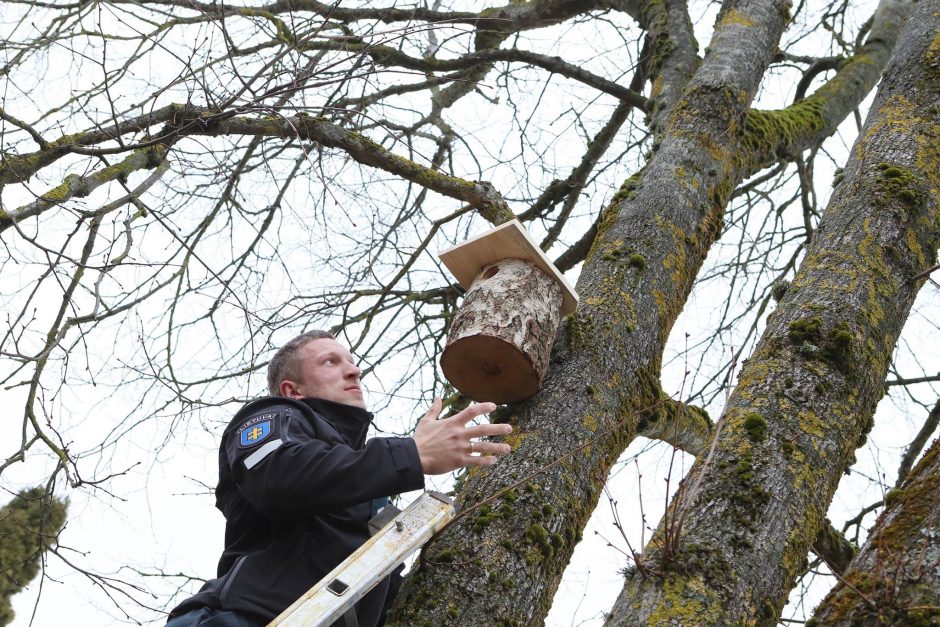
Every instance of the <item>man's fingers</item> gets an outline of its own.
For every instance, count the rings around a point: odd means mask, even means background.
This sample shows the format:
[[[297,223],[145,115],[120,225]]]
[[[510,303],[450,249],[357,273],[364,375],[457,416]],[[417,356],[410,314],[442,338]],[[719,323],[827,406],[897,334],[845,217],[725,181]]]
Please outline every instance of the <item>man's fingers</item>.
[[[512,432],[512,426],[507,424],[492,424],[486,423],[467,426],[467,423],[477,417],[496,409],[496,404],[487,402],[474,404],[446,420],[438,420],[443,406],[440,398],[435,398],[431,406],[419,422],[414,437],[424,474],[439,474],[462,467],[483,466],[490,466],[496,463],[499,457],[512,452],[509,444],[484,440],[490,436],[504,436]]]
[[[472,449],[474,453],[497,455],[504,455],[510,453],[511,449],[510,445],[504,443],[488,442],[480,441],[478,442],[473,442]]]
[[[437,420],[441,412],[442,408],[442,399],[439,397],[435,397],[433,401],[431,406],[423,417],[422,416],[421,422],[427,422]]]
[[[465,460],[464,467],[476,466],[490,466],[498,462],[498,458],[495,456],[468,456]]]
[[[495,410],[497,406],[493,403],[487,402],[473,404],[451,418],[464,424],[483,414],[491,412]]]
[[[503,423],[501,424],[483,424],[471,426],[466,428],[465,433],[467,437],[472,438],[491,436],[509,435],[512,431],[512,426],[508,424]]]

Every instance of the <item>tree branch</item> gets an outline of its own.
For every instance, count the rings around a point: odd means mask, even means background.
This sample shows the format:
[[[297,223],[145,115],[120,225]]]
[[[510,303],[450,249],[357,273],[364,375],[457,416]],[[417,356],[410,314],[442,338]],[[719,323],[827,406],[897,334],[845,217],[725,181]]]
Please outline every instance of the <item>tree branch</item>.
[[[346,130],[323,119],[306,116],[297,116],[290,118],[277,117],[259,118],[236,117],[202,127],[192,128],[188,134],[212,136],[234,134],[280,137],[294,137],[311,140],[327,147],[342,149],[356,161],[397,175],[441,194],[470,204],[485,218],[493,224],[500,224],[515,217],[502,197],[490,183],[482,181],[469,181],[442,173],[390,152],[380,145],[358,133]]]
[[[644,419],[637,425],[637,435],[662,441],[690,454],[698,456],[705,450],[712,434],[713,423],[704,409],[669,398],[665,397],[654,416]]]
[[[792,160],[801,152],[816,145],[823,139],[833,133],[845,117],[858,106],[878,81],[896,43],[898,36],[910,13],[911,3],[905,0],[882,0],[875,12],[868,38],[855,55],[843,62],[839,71],[814,93],[782,110],[766,111],[752,109],[747,112],[742,150],[736,161],[742,166],[745,178],[783,157]]]
[[[520,49],[491,49],[479,51],[454,59],[438,59],[431,57],[421,58],[410,56],[399,50],[388,46],[375,46],[367,44],[347,44],[343,45],[327,42],[313,42],[303,47],[310,49],[325,50],[360,51],[370,56],[376,64],[383,66],[395,66],[425,72],[450,72],[470,69],[484,64],[489,65],[499,61],[525,63],[577,81],[620,99],[625,103],[645,111],[648,106],[648,100],[634,88],[629,88],[590,72],[579,66],[567,62],[557,56],[552,57],[534,52]]]
[[[138,170],[156,168],[165,158],[168,148],[160,144],[151,148],[136,150],[121,162],[87,175],[68,174],[60,185],[45,193],[33,202],[23,206],[8,214],[0,212],[0,233],[15,224],[25,219],[39,215],[49,209],[74,197],[84,197],[100,186],[108,182],[120,179],[126,179],[129,174]]]
[[[930,412],[925,422],[905,452],[899,467],[898,474],[895,484],[896,488],[901,486],[906,479],[914,462],[920,454],[930,437],[936,430],[940,421],[940,401],[939,399]]]

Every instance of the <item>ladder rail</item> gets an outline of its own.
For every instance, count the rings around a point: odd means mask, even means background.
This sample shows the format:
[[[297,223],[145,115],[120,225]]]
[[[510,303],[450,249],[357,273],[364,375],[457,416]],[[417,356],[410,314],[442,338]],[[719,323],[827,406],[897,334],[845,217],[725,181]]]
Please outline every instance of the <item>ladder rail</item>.
[[[416,551],[456,515],[452,501],[441,493],[429,491],[421,495],[396,517],[271,622],[268,627],[326,627],[339,618],[410,555]]]

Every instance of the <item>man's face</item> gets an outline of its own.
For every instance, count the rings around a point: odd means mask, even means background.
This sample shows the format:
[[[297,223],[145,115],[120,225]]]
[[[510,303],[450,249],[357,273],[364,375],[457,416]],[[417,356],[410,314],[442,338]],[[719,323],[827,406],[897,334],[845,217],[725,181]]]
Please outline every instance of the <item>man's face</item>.
[[[285,380],[280,383],[281,395],[297,399],[308,397],[316,397],[362,408],[366,407],[359,380],[360,370],[355,364],[349,351],[335,340],[327,338],[321,338],[308,341],[298,350],[298,357],[300,366],[296,381]]]

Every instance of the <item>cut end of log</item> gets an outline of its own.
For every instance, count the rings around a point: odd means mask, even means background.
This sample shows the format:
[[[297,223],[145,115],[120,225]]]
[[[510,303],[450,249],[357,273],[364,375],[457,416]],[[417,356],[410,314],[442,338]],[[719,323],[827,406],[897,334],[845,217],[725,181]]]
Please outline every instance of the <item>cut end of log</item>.
[[[511,343],[491,336],[473,335],[454,341],[447,346],[441,357],[441,368],[448,381],[465,396],[479,402],[509,403],[524,400],[539,392],[540,378],[528,356]]]

